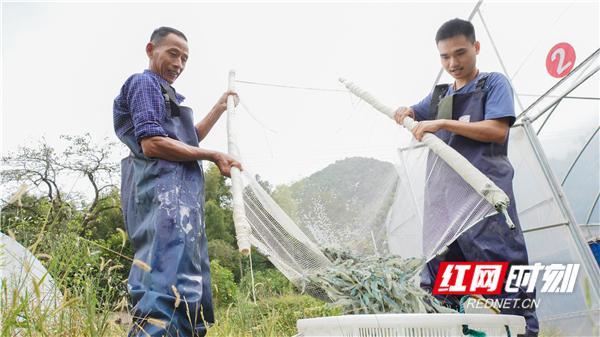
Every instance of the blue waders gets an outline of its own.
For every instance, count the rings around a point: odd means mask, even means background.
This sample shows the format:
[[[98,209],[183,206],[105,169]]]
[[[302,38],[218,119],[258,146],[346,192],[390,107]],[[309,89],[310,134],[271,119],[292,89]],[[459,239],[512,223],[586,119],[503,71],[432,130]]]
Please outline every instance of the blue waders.
[[[204,179],[201,161],[175,162],[144,156],[135,136],[123,140],[133,152],[121,161],[122,171],[121,200],[127,231],[135,252],[134,258],[147,264],[152,269],[147,271],[134,264],[131,269],[128,281],[128,288],[133,306],[134,325],[128,336],[205,336],[206,324],[214,322],[207,243],[204,227]],[[170,86],[162,85],[168,115],[162,126],[169,136],[197,148],[199,140],[193,122],[192,109],[177,105],[174,92]],[[155,324],[149,323],[145,318],[151,318],[163,323]],[[176,295],[174,287],[179,295],[180,302],[176,308]]]
[[[466,158],[509,196],[511,202],[508,212],[516,227],[513,231],[509,228],[502,213],[484,219],[466,231],[451,244],[447,253],[431,260],[424,269],[421,278],[421,287],[432,290],[441,261],[507,261],[511,265],[528,265],[528,257],[524,238],[517,214],[512,185],[514,170],[507,157],[507,144],[484,143],[454,134],[446,130],[439,130],[436,135]],[[444,97],[448,89],[448,85],[438,85],[433,93],[429,119],[441,119],[466,120],[473,122],[485,120],[484,112],[487,92],[484,88],[487,76],[483,75],[479,80],[474,91],[466,93],[457,93]],[[433,171],[426,187],[426,201],[424,213],[430,213],[428,209],[443,207],[449,209],[459,209],[461,201],[449,197],[442,189],[452,188],[445,177],[437,176]],[[538,321],[534,309],[501,309],[501,313],[520,315],[526,319],[528,333],[535,335],[538,331]],[[527,293],[522,289],[517,293],[504,293],[486,298],[504,298],[535,299],[535,293]],[[459,297],[449,296],[442,299],[458,309]],[[425,226],[440,225],[439,221],[432,224],[425,215]],[[428,172],[432,167],[434,159],[431,155],[428,159]]]

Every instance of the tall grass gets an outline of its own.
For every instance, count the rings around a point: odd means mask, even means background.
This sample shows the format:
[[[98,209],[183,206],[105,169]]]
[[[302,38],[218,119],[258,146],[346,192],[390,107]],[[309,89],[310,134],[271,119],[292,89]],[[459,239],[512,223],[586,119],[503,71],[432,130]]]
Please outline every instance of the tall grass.
[[[122,336],[126,333],[122,327],[109,320],[110,311],[103,303],[99,303],[97,295],[98,291],[90,281],[80,292],[73,293],[67,290],[56,307],[41,305],[34,294],[26,294],[20,297],[15,289],[9,289],[6,282],[2,283],[2,299],[0,305],[0,328],[2,337],[23,336],[35,337],[48,336],[87,336],[91,337],[110,336]]]
[[[34,277],[27,277],[30,272],[29,261],[24,261],[23,273],[16,278],[10,277],[3,278],[0,290],[0,329],[2,337],[15,336],[88,336],[92,337],[109,336],[123,336],[122,328],[110,321],[109,316],[115,309],[114,302],[118,294],[118,289],[114,285],[104,288],[100,285],[112,282],[112,275],[102,257],[96,258],[94,253],[69,235],[59,239],[48,235],[46,247],[57,248],[47,253],[37,253],[38,258],[43,256],[49,271],[61,271],[52,273],[58,293],[48,293],[41,289],[42,280],[50,277],[48,273],[39,280]],[[90,264],[97,260],[102,261],[97,265]],[[33,251],[39,250],[35,245]]]
[[[289,293],[282,296],[274,296],[259,300],[254,305],[249,296],[241,297],[229,306],[217,308],[215,325],[210,328],[208,336],[215,337],[226,337],[235,336],[246,337],[271,336],[276,337],[297,335],[296,324],[297,319],[327,316],[341,314],[338,309],[329,309],[323,302],[308,296]]]
[[[43,305],[39,292],[34,290],[40,285],[34,281],[32,292],[22,291],[19,296],[19,288],[26,288],[31,285],[2,282],[0,294],[0,325],[1,337],[17,336],[32,337],[52,336],[67,337],[118,337],[126,336],[132,325],[127,296],[123,294],[125,281],[117,271],[127,270],[130,266],[123,266],[115,259],[108,259],[102,255],[97,246],[72,234],[57,236],[46,232],[43,236],[33,239],[40,244],[34,246],[36,252],[52,275],[63,296],[56,305]],[[290,287],[283,287],[283,292],[264,291],[261,283],[257,284],[259,297],[255,304],[252,299],[245,279],[228,304],[217,302],[215,310],[216,322],[209,329],[208,336],[215,337],[248,337],[292,336],[296,334],[296,323],[297,319],[336,314],[335,310],[326,308],[325,303],[305,295],[300,295]],[[275,282],[281,282],[280,277],[276,280],[271,277],[277,272],[273,270],[263,275],[263,284],[271,278]],[[229,298],[220,296],[217,289],[213,288],[214,297]]]
[[[110,337],[125,336],[131,327],[131,322],[118,323],[117,315],[112,306],[100,300],[98,296],[103,290],[90,280],[78,293],[65,292],[62,302],[55,308],[44,308],[35,304],[30,297],[21,297],[9,303],[3,302],[0,310],[2,337],[19,336],[39,337],[43,336],[80,337]],[[216,323],[209,328],[208,336],[215,337],[272,337],[292,336],[296,334],[296,323],[298,319],[338,314],[336,310],[326,308],[324,303],[308,296],[291,293],[258,300],[256,304],[246,296],[240,296],[231,304],[216,308]],[[9,291],[4,284],[2,290],[3,300]],[[128,319],[129,315],[121,313],[120,317]]]

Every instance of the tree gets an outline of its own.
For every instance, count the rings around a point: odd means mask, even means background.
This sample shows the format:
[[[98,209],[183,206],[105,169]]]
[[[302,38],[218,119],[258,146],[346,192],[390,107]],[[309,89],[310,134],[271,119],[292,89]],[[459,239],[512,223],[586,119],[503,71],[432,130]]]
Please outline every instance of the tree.
[[[31,147],[27,146],[21,147],[14,153],[10,153],[6,156],[2,158],[2,164],[8,167],[1,172],[2,183],[12,182],[28,182],[40,189],[46,189],[45,193],[48,199],[60,203],[62,200],[62,195],[57,182],[58,176],[62,168],[57,163],[59,161],[54,149],[47,144],[43,137],[36,147]]]
[[[111,182],[111,176],[119,171],[116,163],[110,161],[110,156],[115,144],[114,142],[109,142],[105,137],[104,144],[93,144],[91,137],[89,133],[82,136],[71,136],[65,135],[60,137],[70,142],[70,146],[63,152],[64,160],[56,164],[62,168],[71,172],[80,174],[87,178],[93,189],[94,195],[92,202],[87,206],[82,224],[83,230],[88,230],[96,221],[103,212],[116,209],[120,209],[120,203],[118,197],[118,192],[115,198],[116,185]]]
[[[208,249],[210,260],[213,261],[218,260],[221,266],[228,269],[232,271],[234,275],[236,281],[240,281],[241,272],[240,268],[241,262],[240,260],[242,257],[238,251],[233,247],[231,243],[226,242],[220,239],[216,239],[208,241]]]
[[[97,145],[87,133],[83,136],[62,136],[68,145],[65,151],[58,152],[43,139],[37,143],[23,146],[2,158],[3,169],[0,173],[0,178],[4,186],[27,183],[31,187],[29,191],[20,188],[15,197],[3,202],[0,223],[3,230],[25,246],[43,262],[61,290],[67,288],[70,293],[77,293],[93,282],[99,298],[113,307],[117,300],[126,295],[125,281],[127,277],[132,251],[123,229],[123,220],[118,187],[110,181],[117,172],[117,164],[110,159],[114,144],[105,140]],[[91,194],[77,195],[71,191],[74,182],[65,183],[77,175],[76,183],[88,185]]]
[[[33,192],[42,193],[52,206],[48,215],[48,223],[60,223],[69,218],[75,208],[82,211],[82,218],[80,222],[80,235],[98,224],[97,221],[104,212],[119,210],[120,206],[116,185],[111,182],[111,176],[117,172],[117,164],[111,161],[110,156],[116,144],[105,139],[99,144],[94,143],[88,133],[82,136],[60,136],[69,143],[66,149],[60,154],[43,139],[38,144],[23,146],[3,157],[1,162],[5,168],[0,174],[0,179],[5,186],[9,183],[27,183],[33,186]],[[93,192],[92,202],[88,202],[67,191],[63,191],[64,181],[70,176],[84,176]],[[4,201],[3,210],[12,206]]]
[[[258,183],[268,194],[272,194],[273,188],[273,186],[266,180],[262,180],[260,175],[259,174],[255,174],[255,179]]]
[[[234,245],[234,235],[235,237],[233,222],[231,215],[231,211],[219,207],[216,201],[211,199],[205,202],[205,227],[207,238],[211,240],[215,239],[219,239],[224,241],[231,245]]]
[[[204,173],[205,179],[205,197],[206,201],[213,200],[217,203],[218,206],[225,208],[229,208],[231,204],[232,197],[229,186],[226,183],[225,177],[222,176],[217,166],[211,163],[209,164]]]
[[[204,212],[206,233],[208,240],[221,239],[234,247],[235,235],[235,231],[232,214],[231,205],[231,194],[229,186],[226,183],[225,177],[221,175],[217,165],[210,164],[205,172],[205,214]]]
[[[298,208],[297,201],[295,201],[293,195],[294,191],[293,188],[288,185],[282,185],[277,186],[274,190],[272,194],[273,198],[282,209],[296,222],[298,218]]]

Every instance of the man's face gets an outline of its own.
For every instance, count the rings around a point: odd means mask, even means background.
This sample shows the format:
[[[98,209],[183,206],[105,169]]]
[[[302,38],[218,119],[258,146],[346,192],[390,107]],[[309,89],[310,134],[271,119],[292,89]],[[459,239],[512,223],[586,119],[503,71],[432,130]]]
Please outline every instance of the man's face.
[[[459,35],[439,41],[437,45],[440,55],[441,63],[443,67],[451,76],[457,80],[469,80],[476,70],[476,56],[479,52],[480,46],[478,41],[471,43],[465,35]]]
[[[146,51],[150,61],[150,70],[158,74],[170,84],[172,84],[184,70],[188,57],[188,49],[187,42],[179,36],[171,33],[165,37],[156,45],[150,42],[146,47]]]

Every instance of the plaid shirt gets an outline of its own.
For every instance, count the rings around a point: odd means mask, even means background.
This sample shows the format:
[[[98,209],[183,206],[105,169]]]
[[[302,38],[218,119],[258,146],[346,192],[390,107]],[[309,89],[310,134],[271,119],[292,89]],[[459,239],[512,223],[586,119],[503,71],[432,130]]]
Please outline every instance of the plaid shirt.
[[[113,116],[114,128],[117,135],[121,140],[133,134],[139,144],[143,138],[154,136],[169,136],[160,124],[166,119],[166,110],[165,101],[161,89],[161,83],[167,84],[169,83],[157,74],[149,70],[145,70],[140,74],[135,74],[129,77],[122,87],[119,95],[115,98],[113,108]],[[179,104],[186,98],[176,92],[176,98]]]

